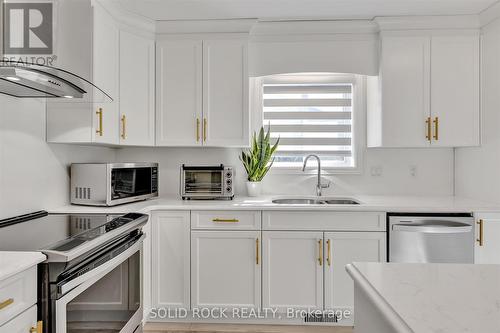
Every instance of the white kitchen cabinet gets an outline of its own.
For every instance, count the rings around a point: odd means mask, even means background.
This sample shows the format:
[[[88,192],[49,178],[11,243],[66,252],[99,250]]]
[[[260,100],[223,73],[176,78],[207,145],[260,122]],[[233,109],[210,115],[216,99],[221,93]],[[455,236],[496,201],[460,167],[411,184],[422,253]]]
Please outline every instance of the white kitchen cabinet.
[[[153,40],[141,36],[127,31],[120,31],[120,55],[119,59],[120,67],[119,107],[120,119],[120,144],[126,145],[143,146],[154,146],[155,138],[154,132],[155,118],[155,45]]]
[[[315,309],[323,310],[323,266],[324,262],[323,253],[323,232],[302,231],[298,232],[290,231],[263,231],[263,287],[262,291],[264,308],[277,308],[281,311],[286,311],[287,308],[316,310]]]
[[[476,146],[480,144],[480,53],[479,38],[476,34],[469,36],[433,36],[431,42],[431,116],[433,123],[433,134],[432,145],[441,147],[462,146]]]
[[[325,298],[325,309],[346,311],[347,310],[354,314],[354,286],[352,280],[345,270],[345,266],[354,262],[386,262],[386,233],[382,232],[329,232],[324,234],[325,266],[324,274]],[[341,324],[352,324],[352,316],[342,320]]]
[[[247,146],[249,142],[249,136],[250,124],[248,103],[247,39],[211,39],[203,41],[203,100],[204,146],[237,147]]]
[[[479,214],[475,214],[476,226],[475,252],[474,256],[475,263],[480,264],[500,264],[500,214],[496,213],[483,213]]]
[[[34,305],[19,315],[15,317],[0,327],[0,333],[30,333],[33,329],[37,327],[37,307],[38,306]]]
[[[60,19],[57,38],[62,41],[56,51],[57,57],[57,66],[75,73],[92,82],[112,98],[113,102],[103,102],[94,91],[89,91],[82,100],[69,100],[56,99],[47,101],[47,141],[58,143],[86,143],[119,144],[119,52],[119,29],[115,21],[108,11],[97,1],[83,1],[81,2],[69,2],[61,6],[59,14]],[[80,14],[77,22],[68,21],[65,16],[76,11]],[[73,48],[73,39],[77,40],[81,43]],[[82,29],[74,29],[76,22]]]
[[[380,71],[379,76],[368,78],[368,122],[367,127],[368,147],[457,147],[478,145],[480,137],[479,128],[479,75],[480,63],[479,32],[474,31],[462,32],[433,33],[399,32],[381,33]]]
[[[191,236],[191,270],[192,274],[191,289],[192,298],[191,303],[193,307],[212,307],[261,308],[261,247],[259,231],[192,231]]]
[[[152,289],[152,308],[190,308],[190,211],[154,211],[151,219],[152,227]]]
[[[250,120],[248,104],[247,38],[231,37],[205,38],[201,39],[176,39],[162,40],[157,43],[156,60],[157,66],[156,141],[156,146],[202,146],[243,147],[249,145],[249,132]]]
[[[157,115],[156,126],[156,146],[198,146],[202,144],[202,77],[203,73],[202,54],[202,40],[168,40],[158,42],[156,52],[156,111]]]

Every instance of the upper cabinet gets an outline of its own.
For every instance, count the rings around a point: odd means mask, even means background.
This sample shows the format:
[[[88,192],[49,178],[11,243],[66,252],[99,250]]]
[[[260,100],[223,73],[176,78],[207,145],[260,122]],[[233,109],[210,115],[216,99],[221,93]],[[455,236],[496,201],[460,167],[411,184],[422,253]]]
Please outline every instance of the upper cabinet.
[[[480,144],[480,86],[479,81],[480,59],[479,32],[467,31],[460,34],[454,33],[427,34],[411,32],[381,33],[380,73],[378,77],[368,78],[368,147],[450,147],[475,146]]]
[[[47,141],[58,143],[79,143],[86,144],[93,143],[113,145],[154,145],[154,37],[152,33],[119,20],[124,20],[123,14],[113,15],[113,9],[106,7],[99,1],[70,1],[61,3],[58,10],[57,46],[55,50],[57,62],[53,65],[75,73],[92,82],[112,98],[113,102],[105,102],[98,98],[98,94],[89,93],[84,99],[47,100]],[[73,16],[75,12],[79,13],[78,17]]]
[[[204,37],[199,39],[171,39],[158,42],[156,54],[157,67],[156,146],[199,146],[244,147],[249,145],[250,119],[248,104],[247,38],[239,37],[231,36]]]

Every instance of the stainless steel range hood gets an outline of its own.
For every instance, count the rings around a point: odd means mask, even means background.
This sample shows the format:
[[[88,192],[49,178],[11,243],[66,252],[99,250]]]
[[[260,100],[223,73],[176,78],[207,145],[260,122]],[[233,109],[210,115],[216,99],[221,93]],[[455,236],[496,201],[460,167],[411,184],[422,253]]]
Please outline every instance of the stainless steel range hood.
[[[95,102],[109,102],[113,100],[108,94],[88,81],[74,74],[64,70],[52,67],[27,63],[19,61],[0,60],[0,93],[21,98],[62,98],[88,100],[88,98],[84,98],[86,94],[91,94],[91,99]]]

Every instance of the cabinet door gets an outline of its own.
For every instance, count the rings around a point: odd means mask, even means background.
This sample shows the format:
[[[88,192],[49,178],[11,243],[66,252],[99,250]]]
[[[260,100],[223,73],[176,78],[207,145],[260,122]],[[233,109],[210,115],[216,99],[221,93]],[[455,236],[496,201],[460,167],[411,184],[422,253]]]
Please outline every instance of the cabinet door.
[[[31,332],[31,328],[36,328],[37,324],[37,306],[35,305],[25,311],[0,327],[0,333],[27,333]]]
[[[249,145],[248,77],[247,64],[247,41],[242,39],[233,39],[231,40],[207,40],[203,42],[203,91],[204,145],[208,146],[235,147],[243,147]]]
[[[119,30],[109,13],[96,2],[93,5],[94,32],[93,30],[93,78],[94,84],[107,93],[113,100],[113,102],[105,103],[96,103],[93,112],[94,141],[100,143],[119,144],[119,113],[118,109],[119,105],[119,91],[118,87],[119,83]]]
[[[332,232],[325,234],[325,308],[336,310],[347,310],[353,313],[354,295],[354,286],[352,280],[345,270],[346,265],[356,261],[367,262],[386,262],[386,232]],[[352,324],[352,316],[341,321],[342,324]]]
[[[169,212],[153,212],[152,217],[152,295],[152,307],[179,308],[183,308],[190,309],[190,229],[189,223],[190,213],[186,211],[171,211]]]
[[[288,308],[303,309],[323,309],[323,263],[319,260],[323,254],[323,232],[308,232],[264,231],[263,236],[263,308],[277,308],[283,312]]]
[[[480,214],[476,216],[476,231],[475,254],[475,263],[480,264],[500,264],[500,258],[498,254],[500,253],[500,214]]]
[[[201,146],[202,132],[202,42],[197,40],[176,40],[174,41],[162,41],[157,43],[156,58],[157,67],[156,72],[157,103],[156,108],[156,146]]]
[[[433,122],[433,146],[454,147],[480,145],[480,115],[479,106],[480,102],[479,81],[480,64],[479,35],[469,36],[446,36],[432,37],[431,52],[431,111]]]
[[[429,146],[429,141],[426,137],[427,131],[426,121],[430,114],[430,101],[429,97],[430,87],[430,65],[429,61],[430,55],[430,38],[426,37],[404,36],[383,36],[382,42],[380,76],[381,84],[381,109],[382,123],[381,134],[382,138],[381,145],[385,147],[422,147]]]
[[[261,308],[261,287],[260,232],[256,231],[193,231],[191,237],[192,303],[193,307],[244,307]]]
[[[120,110],[120,143],[125,145],[146,146],[154,146],[154,123],[155,117],[154,110],[155,50],[154,41],[125,31],[120,31],[120,96],[119,100]]]

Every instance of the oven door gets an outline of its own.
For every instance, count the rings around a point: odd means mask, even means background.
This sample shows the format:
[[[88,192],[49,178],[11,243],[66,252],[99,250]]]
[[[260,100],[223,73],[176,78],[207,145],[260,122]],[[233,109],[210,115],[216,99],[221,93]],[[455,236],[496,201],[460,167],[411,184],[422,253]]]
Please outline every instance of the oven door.
[[[221,165],[220,167],[207,167],[203,168],[193,167],[184,167],[182,176],[182,197],[196,197],[201,198],[205,197],[210,198],[222,196],[224,192],[224,169]]]
[[[135,201],[147,199],[158,195],[158,168],[155,166],[142,165],[130,166],[126,164],[111,164],[110,167],[109,174],[110,184],[108,185],[110,189],[107,199],[107,205],[115,205]]]
[[[88,263],[78,271],[72,272],[70,277],[58,284],[57,289],[63,295],[59,298],[52,301],[54,321],[52,327],[52,333],[90,333],[94,332],[105,333],[124,333],[141,332],[142,312],[142,284],[141,277],[143,234],[131,241],[125,246],[112,248],[111,253],[107,253],[95,259],[96,268],[87,269],[92,266],[92,262]],[[104,258],[109,259],[103,264],[98,263]]]

